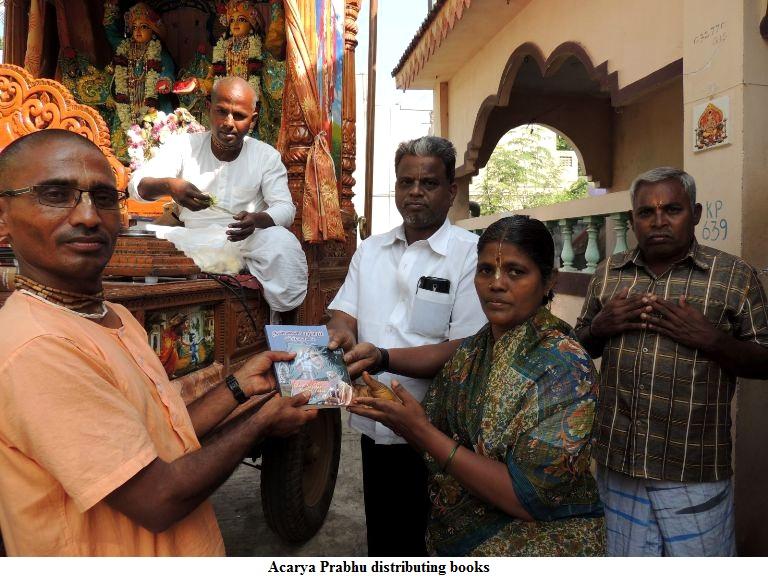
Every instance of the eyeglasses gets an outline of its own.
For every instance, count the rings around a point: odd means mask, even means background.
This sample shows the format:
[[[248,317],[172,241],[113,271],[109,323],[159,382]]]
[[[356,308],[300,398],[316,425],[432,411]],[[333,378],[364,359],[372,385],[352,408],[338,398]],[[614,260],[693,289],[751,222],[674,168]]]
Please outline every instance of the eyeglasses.
[[[128,196],[127,192],[111,188],[101,188],[89,190],[67,185],[47,184],[41,184],[18,189],[0,192],[0,197],[14,197],[33,192],[41,205],[57,208],[74,208],[81,200],[85,193],[94,207],[101,210],[117,210],[123,207]]]

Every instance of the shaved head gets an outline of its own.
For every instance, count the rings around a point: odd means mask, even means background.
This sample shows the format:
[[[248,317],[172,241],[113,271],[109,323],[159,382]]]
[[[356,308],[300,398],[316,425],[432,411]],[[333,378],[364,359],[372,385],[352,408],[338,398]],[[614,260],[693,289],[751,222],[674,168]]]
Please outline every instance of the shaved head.
[[[16,195],[0,198],[0,236],[10,240],[22,274],[43,285],[73,292],[91,294],[101,290],[101,274],[110,259],[121,225],[120,209],[99,209],[93,202],[91,191],[115,188],[114,174],[106,157],[99,147],[80,135],[66,130],[46,129],[22,137],[7,147],[0,155],[0,185],[3,191],[16,191]],[[79,190],[73,206],[51,205],[41,200],[40,188]]]
[[[230,76],[219,80],[215,83],[211,96],[210,114],[211,140],[211,148],[217,159],[224,161],[232,161],[238,156],[243,146],[245,139],[257,121],[258,113],[258,89],[253,87],[245,80],[239,77]]]
[[[252,104],[251,109],[255,111],[259,100],[258,94],[254,88],[244,79],[236,76],[229,76],[216,81],[212,89],[211,98],[212,103],[216,103],[223,94],[244,93],[250,97]]]
[[[104,163],[109,166],[107,159],[96,145],[86,138],[69,130],[57,129],[44,129],[26,135],[14,141],[0,152],[0,190],[12,189],[27,185],[29,183],[21,181],[31,171],[23,169],[45,160],[47,150],[64,147],[75,148],[80,147],[84,150],[97,150],[104,158]]]

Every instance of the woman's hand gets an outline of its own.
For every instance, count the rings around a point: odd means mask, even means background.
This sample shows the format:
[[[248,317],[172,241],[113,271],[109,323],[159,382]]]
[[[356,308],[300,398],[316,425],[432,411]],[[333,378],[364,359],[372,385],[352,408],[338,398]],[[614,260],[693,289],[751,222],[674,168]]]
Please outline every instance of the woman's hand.
[[[367,397],[357,397],[347,409],[352,413],[367,417],[382,423],[418,449],[422,449],[425,436],[431,425],[420,403],[394,379],[392,385],[392,391],[399,402],[383,398]],[[365,372],[363,376],[365,382],[372,391],[384,385],[371,377]]]

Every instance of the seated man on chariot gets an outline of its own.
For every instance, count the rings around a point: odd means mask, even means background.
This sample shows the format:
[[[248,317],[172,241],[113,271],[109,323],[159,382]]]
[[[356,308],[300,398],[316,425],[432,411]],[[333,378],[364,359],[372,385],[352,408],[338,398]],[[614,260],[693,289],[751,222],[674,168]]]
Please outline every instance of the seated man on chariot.
[[[233,242],[237,242],[248,269],[262,285],[265,299],[273,311],[281,312],[294,309],[302,303],[306,294],[308,273],[306,258],[299,241],[288,229],[295,217],[295,208],[287,183],[287,172],[278,152],[268,145],[247,135],[257,117],[257,94],[247,81],[235,76],[218,80],[213,89],[210,116],[211,130],[203,133],[177,135],[169,139],[158,151],[155,157],[141,166],[133,175],[129,187],[132,198],[149,202],[168,195],[181,207],[179,218],[189,230],[217,227]]]

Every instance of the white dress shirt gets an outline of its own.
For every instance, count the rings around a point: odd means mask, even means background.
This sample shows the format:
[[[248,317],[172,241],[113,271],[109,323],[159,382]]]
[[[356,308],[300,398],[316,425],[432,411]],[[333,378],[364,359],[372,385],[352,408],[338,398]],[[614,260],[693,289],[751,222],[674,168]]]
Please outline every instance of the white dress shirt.
[[[362,242],[353,257],[344,283],[328,308],[346,313],[357,319],[358,342],[369,342],[381,348],[411,347],[467,337],[474,334],[487,322],[474,287],[474,278],[477,261],[477,235],[451,224],[448,219],[429,239],[407,244],[404,229],[400,226],[384,234],[373,236]],[[385,426],[367,418],[351,415],[350,424],[382,445],[406,442]],[[393,377],[419,400],[423,399],[430,380],[409,378],[383,373],[376,377],[387,385]],[[443,294],[417,289],[419,278],[425,276],[450,280],[449,294]]]
[[[216,207],[195,212],[182,208],[178,217],[190,228],[200,228],[215,224],[227,225],[232,222],[232,216],[242,211],[268,213],[277,226],[290,227],[295,215],[295,209],[287,183],[287,173],[278,151],[269,145],[247,136],[244,140],[242,150],[236,159],[227,162],[216,159],[211,148],[211,132],[174,135],[161,146],[154,157],[135,171],[129,184],[129,192],[134,200],[145,202],[138,194],[138,185],[143,177],[166,178],[181,178],[193,184],[203,192],[216,197]]]

